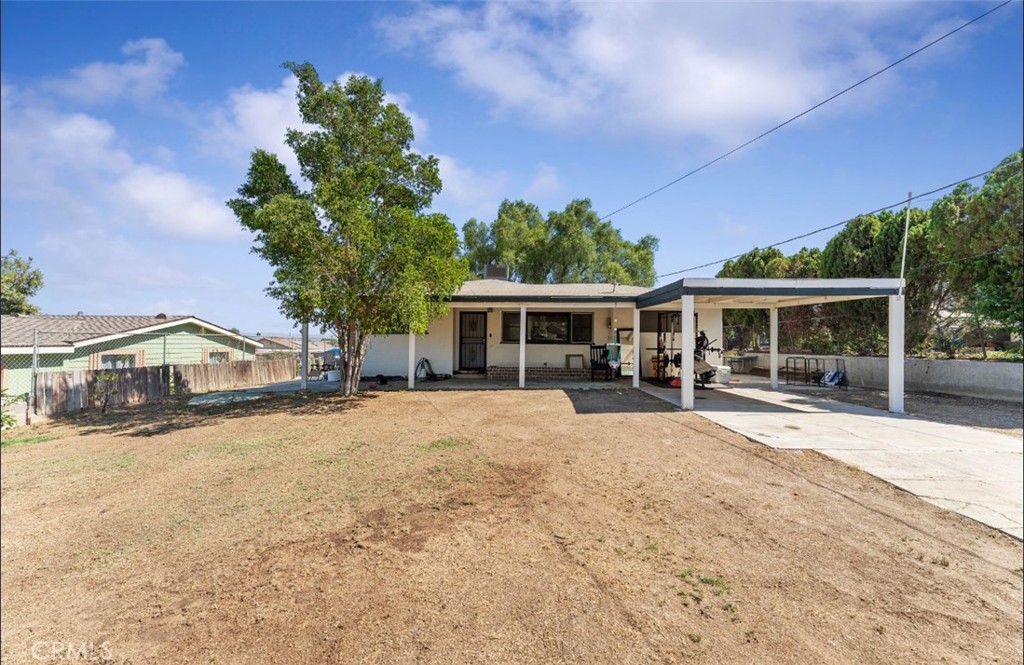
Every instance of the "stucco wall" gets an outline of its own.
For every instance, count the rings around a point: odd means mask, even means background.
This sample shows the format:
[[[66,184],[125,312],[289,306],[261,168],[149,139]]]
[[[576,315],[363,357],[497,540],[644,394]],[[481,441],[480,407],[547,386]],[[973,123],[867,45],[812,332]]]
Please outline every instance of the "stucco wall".
[[[362,371],[362,376],[371,377],[380,374],[387,376],[406,376],[408,372],[408,335],[388,335],[371,338]],[[415,359],[428,358],[435,373],[449,374],[453,372],[453,312],[431,323],[426,335],[417,336],[416,342]]]
[[[416,359],[427,357],[436,373],[452,373],[458,366],[459,312],[485,312],[487,316],[487,333],[486,366],[519,367],[519,342],[502,342],[501,333],[502,313],[508,312],[518,316],[519,308],[483,307],[454,309],[447,316],[432,323],[426,336],[418,336],[416,343]],[[408,371],[408,335],[392,335],[371,338],[363,370],[363,376],[405,376]],[[561,310],[546,307],[544,311],[593,312],[594,343],[603,344],[616,341],[616,329],[631,329],[633,325],[633,307],[607,307],[588,310],[566,308]],[[589,344],[528,344],[526,346],[526,366],[531,367],[564,367],[567,354],[583,355],[585,366],[589,366]],[[698,330],[704,330],[717,348],[722,346],[722,312],[718,309],[697,309]],[[650,375],[650,356],[655,354],[657,332],[649,331],[640,334],[638,357],[642,376]],[[706,360],[713,365],[724,365],[721,353],[709,353]],[[692,349],[692,341],[687,347]]]
[[[1024,367],[1023,363],[907,358],[905,366],[905,390],[931,392],[1020,402],[1024,402]],[[888,362],[886,357],[844,357],[849,384],[853,386],[876,389],[888,389]],[[837,356],[814,356],[803,354],[791,354],[795,356],[822,359],[831,369]],[[770,368],[769,354],[757,354],[756,367]],[[784,368],[789,354],[779,354],[780,368]]]

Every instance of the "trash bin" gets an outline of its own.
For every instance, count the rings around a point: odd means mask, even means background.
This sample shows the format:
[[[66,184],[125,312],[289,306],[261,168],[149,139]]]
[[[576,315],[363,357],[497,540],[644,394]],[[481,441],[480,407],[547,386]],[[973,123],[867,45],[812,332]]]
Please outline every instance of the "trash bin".
[[[340,381],[341,377],[341,370],[329,370],[325,372],[325,381]]]
[[[727,365],[725,366],[716,366],[716,379],[717,383],[722,384],[727,384],[730,382],[731,374],[731,367]]]

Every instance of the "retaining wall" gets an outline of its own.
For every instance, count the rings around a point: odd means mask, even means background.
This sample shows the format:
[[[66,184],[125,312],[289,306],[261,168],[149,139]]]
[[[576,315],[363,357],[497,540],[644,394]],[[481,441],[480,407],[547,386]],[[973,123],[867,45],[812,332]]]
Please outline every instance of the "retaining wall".
[[[1017,362],[1007,362],[906,358],[905,363],[905,391],[929,392],[1012,401],[1024,403],[1024,364]],[[888,359],[884,357],[866,357],[844,356],[849,385],[860,387],[885,390],[888,386]],[[826,368],[834,368],[836,356],[819,356],[807,354],[780,354],[779,359],[780,370],[785,368],[788,356],[823,359]],[[770,369],[769,353],[756,353],[755,367]],[[785,378],[780,374],[780,382]]]

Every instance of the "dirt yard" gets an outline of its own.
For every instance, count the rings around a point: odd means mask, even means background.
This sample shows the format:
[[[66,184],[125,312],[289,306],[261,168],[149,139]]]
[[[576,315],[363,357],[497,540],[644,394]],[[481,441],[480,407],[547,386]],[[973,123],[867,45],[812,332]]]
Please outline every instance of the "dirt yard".
[[[541,391],[381,393],[347,403],[332,395],[271,397],[233,406],[191,410],[176,402],[69,420],[5,436],[2,465],[2,655],[3,663],[83,662],[140,663],[514,662],[673,663],[1022,662],[1022,543],[941,509],[816,453],[772,451],[636,391]]]

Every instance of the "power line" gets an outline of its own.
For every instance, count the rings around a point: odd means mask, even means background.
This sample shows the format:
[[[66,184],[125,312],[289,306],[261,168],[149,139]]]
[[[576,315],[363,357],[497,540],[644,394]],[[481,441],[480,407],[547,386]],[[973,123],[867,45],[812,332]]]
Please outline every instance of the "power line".
[[[908,272],[914,272],[924,270],[930,268],[948,265],[965,263],[981,259],[987,257],[1003,253],[1006,248],[1000,247],[977,255],[940,262],[933,263],[908,269]]]
[[[1006,0],[995,7],[937,38],[861,80],[755,137],[725,153],[602,217],[600,221],[605,221],[614,215],[627,209],[684,180],[786,126],[891,69],[1000,9],[1014,0]]]
[[[788,243],[815,235],[822,232],[847,225],[859,217],[872,215],[907,204],[909,201],[913,201],[979,178],[987,175],[995,170],[998,166],[984,172],[964,178],[935,189],[902,200],[896,203],[881,207],[869,212],[859,214],[852,218],[826,226],[774,243],[765,246],[761,249],[774,248]],[[716,265],[742,257],[746,252],[736,255],[684,269],[657,275],[656,279],[672,276]]]

